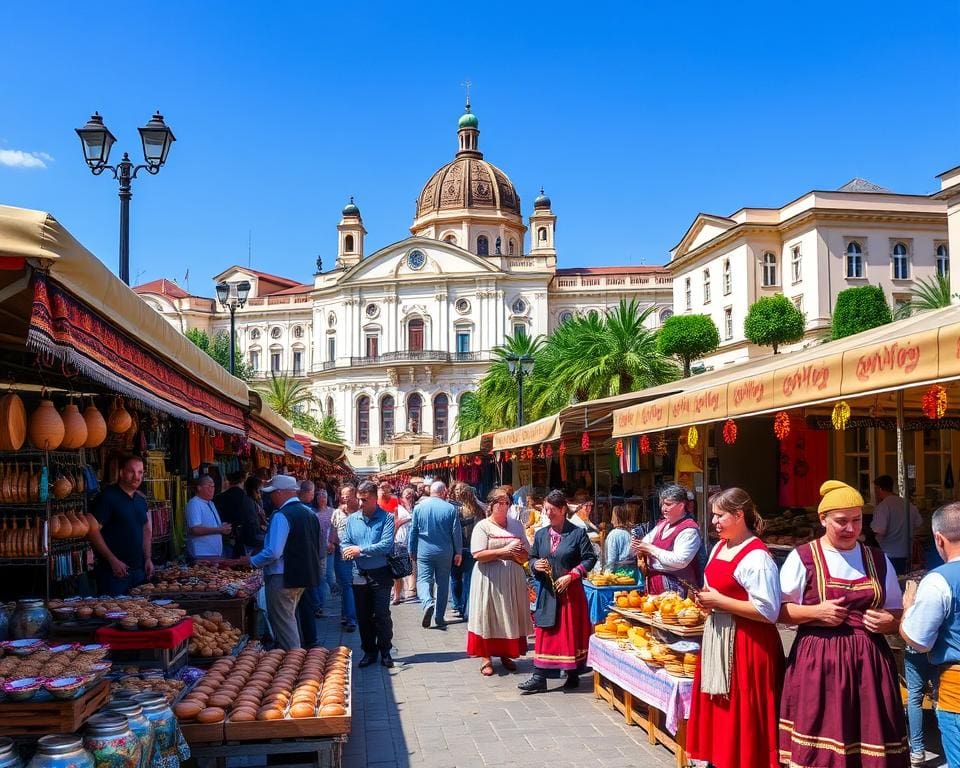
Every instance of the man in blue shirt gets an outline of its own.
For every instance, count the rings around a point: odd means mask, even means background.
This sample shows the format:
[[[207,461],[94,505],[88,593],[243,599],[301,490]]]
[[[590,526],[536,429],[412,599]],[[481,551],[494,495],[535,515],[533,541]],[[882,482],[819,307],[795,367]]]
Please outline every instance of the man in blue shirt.
[[[377,505],[378,488],[373,482],[365,481],[358,486],[357,493],[361,508],[348,517],[341,541],[341,559],[355,563],[353,586],[363,656],[359,663],[360,668],[376,662],[379,651],[382,665],[389,668],[394,665],[391,655],[393,626],[390,611],[390,596],[393,585],[393,576],[387,562],[387,556],[393,551],[395,527],[394,518]]]
[[[449,591],[451,567],[461,563],[462,531],[460,519],[455,507],[446,500],[447,488],[443,482],[435,481],[430,488],[430,497],[420,501],[414,508],[408,539],[408,547],[411,557],[416,558],[417,595],[422,607],[422,626],[427,629],[435,615],[437,629],[446,630],[446,623],[444,617]],[[434,600],[434,583],[436,588],[436,599]]]

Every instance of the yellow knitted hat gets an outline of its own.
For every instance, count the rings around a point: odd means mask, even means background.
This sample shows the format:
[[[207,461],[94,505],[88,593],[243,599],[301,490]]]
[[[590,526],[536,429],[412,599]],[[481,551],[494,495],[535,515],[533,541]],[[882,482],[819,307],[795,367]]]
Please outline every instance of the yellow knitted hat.
[[[864,499],[858,491],[849,485],[837,480],[828,480],[822,484],[819,491],[822,498],[818,508],[818,514],[824,514],[832,510],[859,507],[864,506]]]

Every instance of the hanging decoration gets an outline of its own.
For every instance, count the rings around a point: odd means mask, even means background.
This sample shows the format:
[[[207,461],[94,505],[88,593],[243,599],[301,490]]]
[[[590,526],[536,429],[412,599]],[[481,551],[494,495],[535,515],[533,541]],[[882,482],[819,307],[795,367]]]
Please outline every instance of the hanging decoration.
[[[510,462],[511,460],[511,455],[510,451],[504,451],[503,455],[504,459],[502,459],[506,462]]]
[[[541,444],[538,446],[537,457],[537,458],[541,460],[545,458],[545,453],[544,446],[545,445]]]
[[[699,441],[699,434],[696,426],[692,426],[688,429],[686,438],[687,444],[690,449],[695,449]]]
[[[921,407],[924,414],[928,419],[934,420],[943,418],[946,414],[948,402],[947,397],[947,393],[944,387],[938,384],[933,384],[923,396]]]
[[[560,458],[563,459],[567,451],[567,447],[565,441],[561,441],[558,449]]]
[[[553,449],[552,444],[548,443],[544,449],[544,454],[547,459],[551,459],[553,455]]]
[[[835,430],[842,430],[846,429],[848,423],[851,415],[851,410],[846,401],[839,401],[834,407],[831,416],[831,420]]]
[[[661,432],[657,439],[655,451],[657,456],[666,456],[668,452],[668,447],[666,438],[665,433]]]
[[[651,454],[651,447],[649,437],[646,435],[641,435],[639,445],[641,454],[646,455]]]
[[[724,441],[727,445],[731,445],[735,443],[737,439],[737,427],[733,419],[728,419],[724,424],[722,434]]]
[[[774,418],[773,431],[778,440],[782,441],[786,439],[790,433],[791,429],[791,422],[789,414],[785,411],[779,411]]]
[[[617,439],[615,446],[615,452],[617,457],[622,457],[624,453],[624,447],[622,439]]]
[[[473,461],[474,465],[478,467],[482,465],[482,457],[479,455],[474,457]]]
[[[589,433],[585,431],[582,435],[581,440],[581,450],[585,452],[590,450],[590,440]]]

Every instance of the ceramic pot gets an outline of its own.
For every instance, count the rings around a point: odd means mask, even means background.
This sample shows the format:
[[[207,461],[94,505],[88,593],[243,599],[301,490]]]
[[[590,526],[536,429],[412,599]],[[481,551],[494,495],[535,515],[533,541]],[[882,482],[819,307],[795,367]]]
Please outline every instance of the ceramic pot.
[[[90,718],[87,722],[83,741],[83,745],[93,756],[95,768],[140,768],[142,755],[141,742],[131,729],[127,718],[123,714],[102,712]]]
[[[131,416],[125,408],[122,398],[116,398],[114,401],[107,419],[107,425],[110,432],[123,434],[127,432],[131,427],[133,421]]]
[[[61,414],[65,430],[61,448],[69,450],[77,449],[84,446],[88,436],[88,431],[86,423],[76,404],[70,402],[64,408]]]
[[[11,609],[9,605],[5,604],[0,604],[0,641],[6,641],[9,637],[10,627]]]
[[[89,448],[99,447],[104,441],[107,435],[107,425],[103,416],[92,402],[83,412],[83,416],[87,429],[87,437],[84,443],[84,447]]]
[[[156,693],[141,693],[133,696],[132,700],[140,704],[147,719],[153,724],[155,733],[154,750],[159,752],[161,757],[171,754],[176,754],[178,725],[174,714],[163,695]]]
[[[91,754],[84,749],[80,736],[59,734],[41,737],[38,741],[36,753],[27,768],[95,768],[94,760]]]
[[[141,749],[141,755],[140,768],[149,768],[155,739],[155,728],[152,722],[144,715],[142,706],[138,703],[129,699],[114,699],[102,711],[119,714],[126,717],[130,728],[140,741]]]
[[[27,432],[27,423],[25,407],[21,398],[13,392],[9,392],[0,399],[0,450],[7,451],[16,451],[21,448],[25,440]]]
[[[13,739],[5,737],[0,738],[0,768],[23,768],[23,762]]]
[[[65,430],[63,420],[55,408],[52,400],[42,399],[37,409],[31,414],[29,422],[28,433],[31,444],[35,447],[42,450],[55,450],[59,448],[64,438]]]
[[[52,616],[45,606],[43,600],[30,599],[18,601],[10,619],[10,636],[14,639],[45,638],[49,633],[52,621]]]

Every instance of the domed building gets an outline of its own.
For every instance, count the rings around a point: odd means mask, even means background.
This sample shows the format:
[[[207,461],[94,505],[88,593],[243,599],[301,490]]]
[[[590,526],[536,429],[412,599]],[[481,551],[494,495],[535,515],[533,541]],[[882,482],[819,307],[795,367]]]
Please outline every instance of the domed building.
[[[525,224],[520,195],[507,174],[484,158],[479,146],[479,121],[468,104],[457,125],[457,150],[452,160],[430,175],[419,194],[409,236],[368,255],[363,245],[366,233],[360,208],[353,199],[343,208],[337,230],[336,258],[318,258],[313,283],[304,283],[235,265],[215,276],[216,283],[251,282],[249,300],[236,313],[238,353],[258,378],[281,372],[308,379],[316,399],[316,415],[335,415],[352,452],[351,461],[358,468],[406,458],[411,453],[457,439],[455,424],[462,396],[472,391],[491,363],[492,352],[509,334],[544,335],[576,313],[604,312],[624,298],[659,307],[650,320],[656,324],[671,313],[672,293],[668,272],[657,267],[611,267],[558,269],[554,238],[557,218],[542,188]],[[229,314],[213,300],[188,295],[153,297],[155,282],[138,289],[178,327],[199,325],[213,332],[229,327]]]

